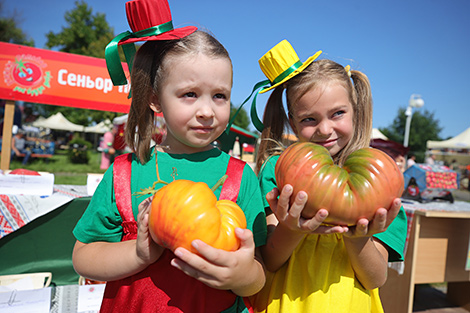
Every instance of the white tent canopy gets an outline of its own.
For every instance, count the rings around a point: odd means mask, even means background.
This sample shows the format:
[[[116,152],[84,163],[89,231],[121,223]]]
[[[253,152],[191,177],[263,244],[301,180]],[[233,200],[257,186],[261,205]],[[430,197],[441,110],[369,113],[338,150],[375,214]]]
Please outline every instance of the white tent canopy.
[[[48,118],[39,120],[39,119],[32,123],[32,126],[36,127],[40,127],[59,130],[70,131],[76,131],[81,132],[85,131],[85,127],[84,126],[75,124],[71,122],[64,117],[62,113],[58,112]]]
[[[93,126],[85,127],[85,132],[90,133],[99,133],[103,134],[110,130],[113,126],[112,122],[108,119],[106,120],[101,122]]]
[[[427,148],[430,149],[443,149],[447,148],[452,149],[469,149],[470,147],[470,127],[465,130],[465,131],[454,137],[450,139],[442,141],[427,141]]]
[[[120,125],[127,122],[128,116],[128,114],[124,114],[126,115],[119,116],[113,119],[113,124],[118,125]]]
[[[379,129],[375,128],[373,128],[372,133],[372,139],[379,139],[388,140],[388,138],[382,133],[381,133]]]

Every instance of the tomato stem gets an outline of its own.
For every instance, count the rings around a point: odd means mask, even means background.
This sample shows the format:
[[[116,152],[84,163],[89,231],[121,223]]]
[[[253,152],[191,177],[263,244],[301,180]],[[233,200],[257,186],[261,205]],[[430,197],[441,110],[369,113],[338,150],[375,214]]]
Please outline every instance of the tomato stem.
[[[132,194],[139,197],[149,194],[155,194],[158,190],[155,189],[156,185],[159,183],[166,185],[168,185],[168,183],[164,181],[161,180],[159,175],[157,157],[157,153],[155,149],[156,165],[156,169],[157,181],[154,182],[152,186],[153,187],[146,188],[142,188],[140,192],[136,192]]]
[[[216,192],[214,191],[223,184],[228,177],[228,175],[226,174],[220,178],[215,185],[211,188],[212,192]]]
[[[150,194],[155,194],[160,189],[156,190],[155,188],[158,183],[165,184],[163,185],[168,185],[168,183],[164,181],[160,180],[158,180],[153,183],[152,187],[146,188],[142,188],[141,191],[137,192],[134,192],[133,195],[138,196],[138,197]]]

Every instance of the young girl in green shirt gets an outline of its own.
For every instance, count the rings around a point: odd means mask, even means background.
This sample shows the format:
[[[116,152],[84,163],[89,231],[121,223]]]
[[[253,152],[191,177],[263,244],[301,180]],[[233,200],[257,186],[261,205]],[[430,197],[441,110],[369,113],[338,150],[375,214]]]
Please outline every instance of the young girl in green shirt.
[[[73,267],[82,276],[107,283],[100,312],[248,312],[242,297],[253,295],[261,289],[265,281],[264,269],[256,247],[265,244],[266,226],[259,185],[255,174],[246,163],[239,164],[240,181],[234,199],[244,212],[247,220],[247,229],[236,228],[235,233],[240,241],[239,249],[231,252],[217,249],[197,239],[191,242],[197,254],[179,246],[172,252],[153,241],[149,232],[149,213],[153,197],[137,197],[133,193],[152,186],[158,176],[165,182],[182,179],[206,183],[211,187],[229,170],[231,157],[210,145],[225,131],[229,119],[232,82],[232,64],[227,51],[214,37],[193,27],[172,30],[171,24],[165,20],[142,27],[146,22],[170,16],[166,0],[137,0],[126,3],[128,18],[135,18],[130,27],[140,25],[141,29],[123,43],[128,44],[140,40],[148,41],[137,50],[131,73],[132,102],[125,132],[127,144],[135,153],[119,157],[105,174],[84,214],[75,227],[74,234],[77,240],[73,253]],[[161,145],[151,147],[155,113],[162,113],[166,123],[167,134]],[[214,193],[218,198],[222,192],[218,188]],[[148,32],[162,32],[152,36]],[[157,189],[164,185],[156,184]]]

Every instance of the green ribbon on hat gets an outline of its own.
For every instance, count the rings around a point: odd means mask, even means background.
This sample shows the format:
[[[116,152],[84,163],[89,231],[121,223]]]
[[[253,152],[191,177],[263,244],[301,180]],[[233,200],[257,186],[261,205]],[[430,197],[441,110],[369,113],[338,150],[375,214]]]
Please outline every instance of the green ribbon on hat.
[[[300,61],[298,61],[288,68],[282,73],[276,77],[273,81],[271,85],[274,85],[282,81],[288,76],[304,64],[299,60]]]
[[[271,82],[269,80],[265,80],[257,83],[254,87],[251,93],[240,106],[236,112],[233,116],[228,125],[226,131],[227,135],[230,129],[230,128],[239,112],[242,108],[245,103],[255,94],[252,103],[250,113],[251,119],[253,124],[258,131],[262,133],[264,126],[257,114],[256,101],[258,94],[263,90],[269,88],[269,85],[272,86],[277,84],[282,81],[292,73],[304,64],[300,60],[295,63],[284,71],[284,72],[279,75]]]
[[[256,91],[256,93],[254,99],[253,99],[250,113],[252,122],[256,129],[261,132],[264,128],[264,126],[257,114],[256,105],[256,98],[259,93],[262,90],[257,90],[261,88],[266,88],[270,84],[270,80],[263,80],[265,81],[258,82],[254,87],[251,93],[243,102],[233,116],[228,124],[228,125],[225,132],[228,134],[233,123],[240,110],[241,110],[243,106],[252,96]]]
[[[172,20],[168,22],[133,33],[129,31],[124,32],[115,37],[105,48],[105,57],[108,71],[114,86],[128,84],[120,59],[118,51],[118,46],[119,42],[132,38],[142,38],[150,36],[155,36],[173,30]],[[130,73],[132,68],[136,50],[134,42],[122,45],[122,47],[128,67]]]

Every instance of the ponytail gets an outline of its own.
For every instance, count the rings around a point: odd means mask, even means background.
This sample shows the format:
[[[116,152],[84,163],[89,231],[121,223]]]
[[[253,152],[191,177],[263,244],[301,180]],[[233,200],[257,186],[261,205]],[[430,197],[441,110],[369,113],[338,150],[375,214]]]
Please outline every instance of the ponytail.
[[[372,99],[370,83],[367,76],[360,71],[352,70],[351,73],[351,79],[353,83],[351,85],[350,100],[353,105],[354,115],[354,133],[350,141],[336,157],[334,162],[341,166],[343,165],[347,157],[353,152],[359,149],[369,147],[372,131],[372,117],[373,113],[372,108]]]
[[[263,120],[264,128],[261,135],[261,140],[258,151],[256,161],[256,171],[258,174],[262,165],[267,158],[280,148],[282,140],[282,136],[286,127],[288,124],[288,118],[282,102],[282,96],[284,89],[283,85],[275,88],[268,99],[264,113]]]

